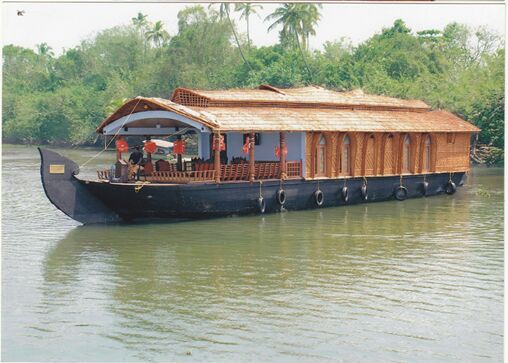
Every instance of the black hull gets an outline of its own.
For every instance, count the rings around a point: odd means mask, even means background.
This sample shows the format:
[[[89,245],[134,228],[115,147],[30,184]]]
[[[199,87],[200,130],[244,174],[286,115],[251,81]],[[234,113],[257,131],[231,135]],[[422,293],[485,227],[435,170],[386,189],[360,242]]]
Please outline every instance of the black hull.
[[[231,215],[260,214],[259,196],[263,196],[266,206],[265,213],[281,212],[281,206],[277,199],[277,193],[280,188],[284,189],[287,198],[282,208],[290,211],[317,208],[321,208],[390,200],[395,200],[395,192],[401,185],[399,176],[367,177],[367,200],[362,193],[364,178],[315,180],[293,180],[281,182],[277,180],[251,183],[242,182],[236,183],[207,184],[166,185],[146,184],[137,191],[134,185],[91,182],[85,184],[90,192],[125,220],[134,220],[144,218],[170,218],[191,219]],[[444,174],[432,174],[424,176],[428,184],[425,196],[429,196],[443,194],[450,179],[450,173]],[[423,185],[424,179],[423,175],[416,176],[404,176],[401,183],[407,190],[407,198],[424,197]],[[463,184],[465,172],[451,175],[452,181],[458,186]],[[323,193],[323,202],[321,206],[317,205],[315,193],[318,189]],[[348,201],[344,200],[342,189],[345,185],[348,189]]]
[[[264,213],[280,212],[284,207],[287,211],[330,207],[390,200],[395,200],[395,193],[402,185],[405,189],[402,197],[413,198],[443,194],[451,179],[456,186],[464,185],[465,172],[449,173],[438,173],[423,175],[387,176],[361,178],[281,181],[275,180],[251,183],[247,182],[196,184],[123,184],[81,180],[75,176],[80,171],[75,163],[52,151],[40,149],[42,162],[41,175],[45,192],[52,203],[70,217],[84,224],[105,223],[114,223],[147,219],[190,219],[261,213],[259,199],[261,195],[266,206]],[[65,165],[65,172],[61,174],[53,174],[49,172],[49,164],[58,164]],[[281,188],[285,191],[285,202],[282,207],[277,198],[278,192]],[[324,198],[320,206],[316,200],[316,193],[319,190]],[[347,200],[345,200],[343,190],[347,186]],[[424,182],[428,185],[425,191]]]

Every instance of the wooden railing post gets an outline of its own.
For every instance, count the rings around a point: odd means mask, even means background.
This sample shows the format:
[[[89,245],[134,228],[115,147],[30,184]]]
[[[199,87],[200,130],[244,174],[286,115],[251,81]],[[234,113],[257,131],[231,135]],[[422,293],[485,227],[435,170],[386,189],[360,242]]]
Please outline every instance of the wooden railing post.
[[[279,144],[280,150],[280,155],[279,159],[280,163],[280,177],[284,179],[287,175],[286,161],[286,157],[284,152],[286,149],[285,132],[280,132],[280,146]]]
[[[179,171],[183,171],[182,154],[178,153],[180,154],[177,154],[177,170]],[[182,136],[181,135],[177,135],[177,140],[181,141],[182,140]]]
[[[254,155],[255,139],[255,134],[252,130],[249,135],[250,146],[249,149],[249,182],[253,182],[255,178],[255,159]]]
[[[214,163],[215,177],[215,181],[216,183],[220,183],[221,173],[221,167],[220,152],[221,154],[220,145],[220,132],[217,131],[214,135],[213,141],[214,143]]]

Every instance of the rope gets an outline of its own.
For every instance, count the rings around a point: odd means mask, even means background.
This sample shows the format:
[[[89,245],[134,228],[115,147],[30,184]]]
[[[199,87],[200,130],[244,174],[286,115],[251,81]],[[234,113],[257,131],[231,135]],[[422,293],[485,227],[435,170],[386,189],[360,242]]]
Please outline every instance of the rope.
[[[147,181],[140,182],[139,181],[135,183],[135,187],[134,188],[136,193],[138,193],[145,185],[150,183],[151,182]]]
[[[262,195],[262,182],[260,179],[259,184],[259,198],[263,198]]]
[[[364,184],[365,185],[367,185],[368,184],[367,179],[364,175],[362,178],[363,178]]]
[[[452,177],[453,173],[451,171],[449,174],[449,182],[452,182]]]
[[[400,184],[401,188],[403,186],[402,179],[403,181],[403,177],[404,176],[400,175]]]
[[[100,155],[105,151],[106,151],[109,146],[110,145],[127,122],[131,116],[133,112],[138,105],[142,98],[138,98],[138,100],[127,117],[122,124],[122,126],[118,128],[118,129],[111,139],[107,144],[104,149],[99,152],[95,155],[79,166],[79,168],[81,168]]]
[[[122,126],[118,128],[118,129],[109,142],[106,145],[106,136],[105,139],[105,144],[104,149],[99,152],[81,165],[80,164],[79,168],[85,167],[84,166],[107,150],[107,149],[110,145],[127,122],[135,109],[141,100],[142,99],[138,99],[138,101],[125,120],[122,124]],[[185,132],[192,127],[188,126],[168,136],[169,137],[175,136]]]

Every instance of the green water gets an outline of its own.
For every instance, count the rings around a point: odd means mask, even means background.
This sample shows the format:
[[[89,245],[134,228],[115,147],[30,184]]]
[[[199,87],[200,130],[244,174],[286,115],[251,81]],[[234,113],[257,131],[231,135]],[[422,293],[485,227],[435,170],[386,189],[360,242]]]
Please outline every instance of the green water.
[[[80,226],[57,210],[46,199],[39,180],[39,158],[35,148],[4,146],[2,185],[2,359],[12,361],[237,361],[465,362],[502,361],[503,344],[503,169],[474,168],[466,186],[451,196],[266,215],[187,222],[120,226]],[[107,153],[94,160],[84,172],[93,175],[95,165],[106,166],[115,156]],[[96,151],[62,150],[80,163],[92,156]]]

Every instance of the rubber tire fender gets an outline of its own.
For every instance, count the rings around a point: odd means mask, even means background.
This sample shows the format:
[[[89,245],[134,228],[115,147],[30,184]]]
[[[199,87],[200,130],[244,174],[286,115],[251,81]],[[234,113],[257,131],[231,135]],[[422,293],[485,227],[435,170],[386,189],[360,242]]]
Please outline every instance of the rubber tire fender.
[[[394,195],[396,199],[400,201],[404,201],[407,197],[408,192],[407,188],[403,186],[400,186],[394,191]]]
[[[261,195],[257,200],[258,207],[261,214],[264,214],[266,210],[266,203],[263,197]]]
[[[281,188],[282,189],[278,189],[276,196],[277,201],[282,207],[285,204],[286,200],[286,194],[285,190]]]
[[[426,196],[428,192],[429,182],[425,181],[423,182],[422,183],[421,187],[422,195],[425,196]]]
[[[322,191],[320,190],[316,190],[314,193],[315,202],[317,206],[322,206],[324,202],[324,195]]]
[[[368,194],[367,185],[365,184],[363,184],[361,188],[362,199],[363,198],[366,202],[368,199]]]
[[[344,186],[341,190],[341,195],[344,202],[347,203],[349,199],[348,187],[346,186]]]
[[[457,188],[455,183],[454,182],[450,180],[446,185],[445,188],[445,193],[451,195],[455,193]]]

